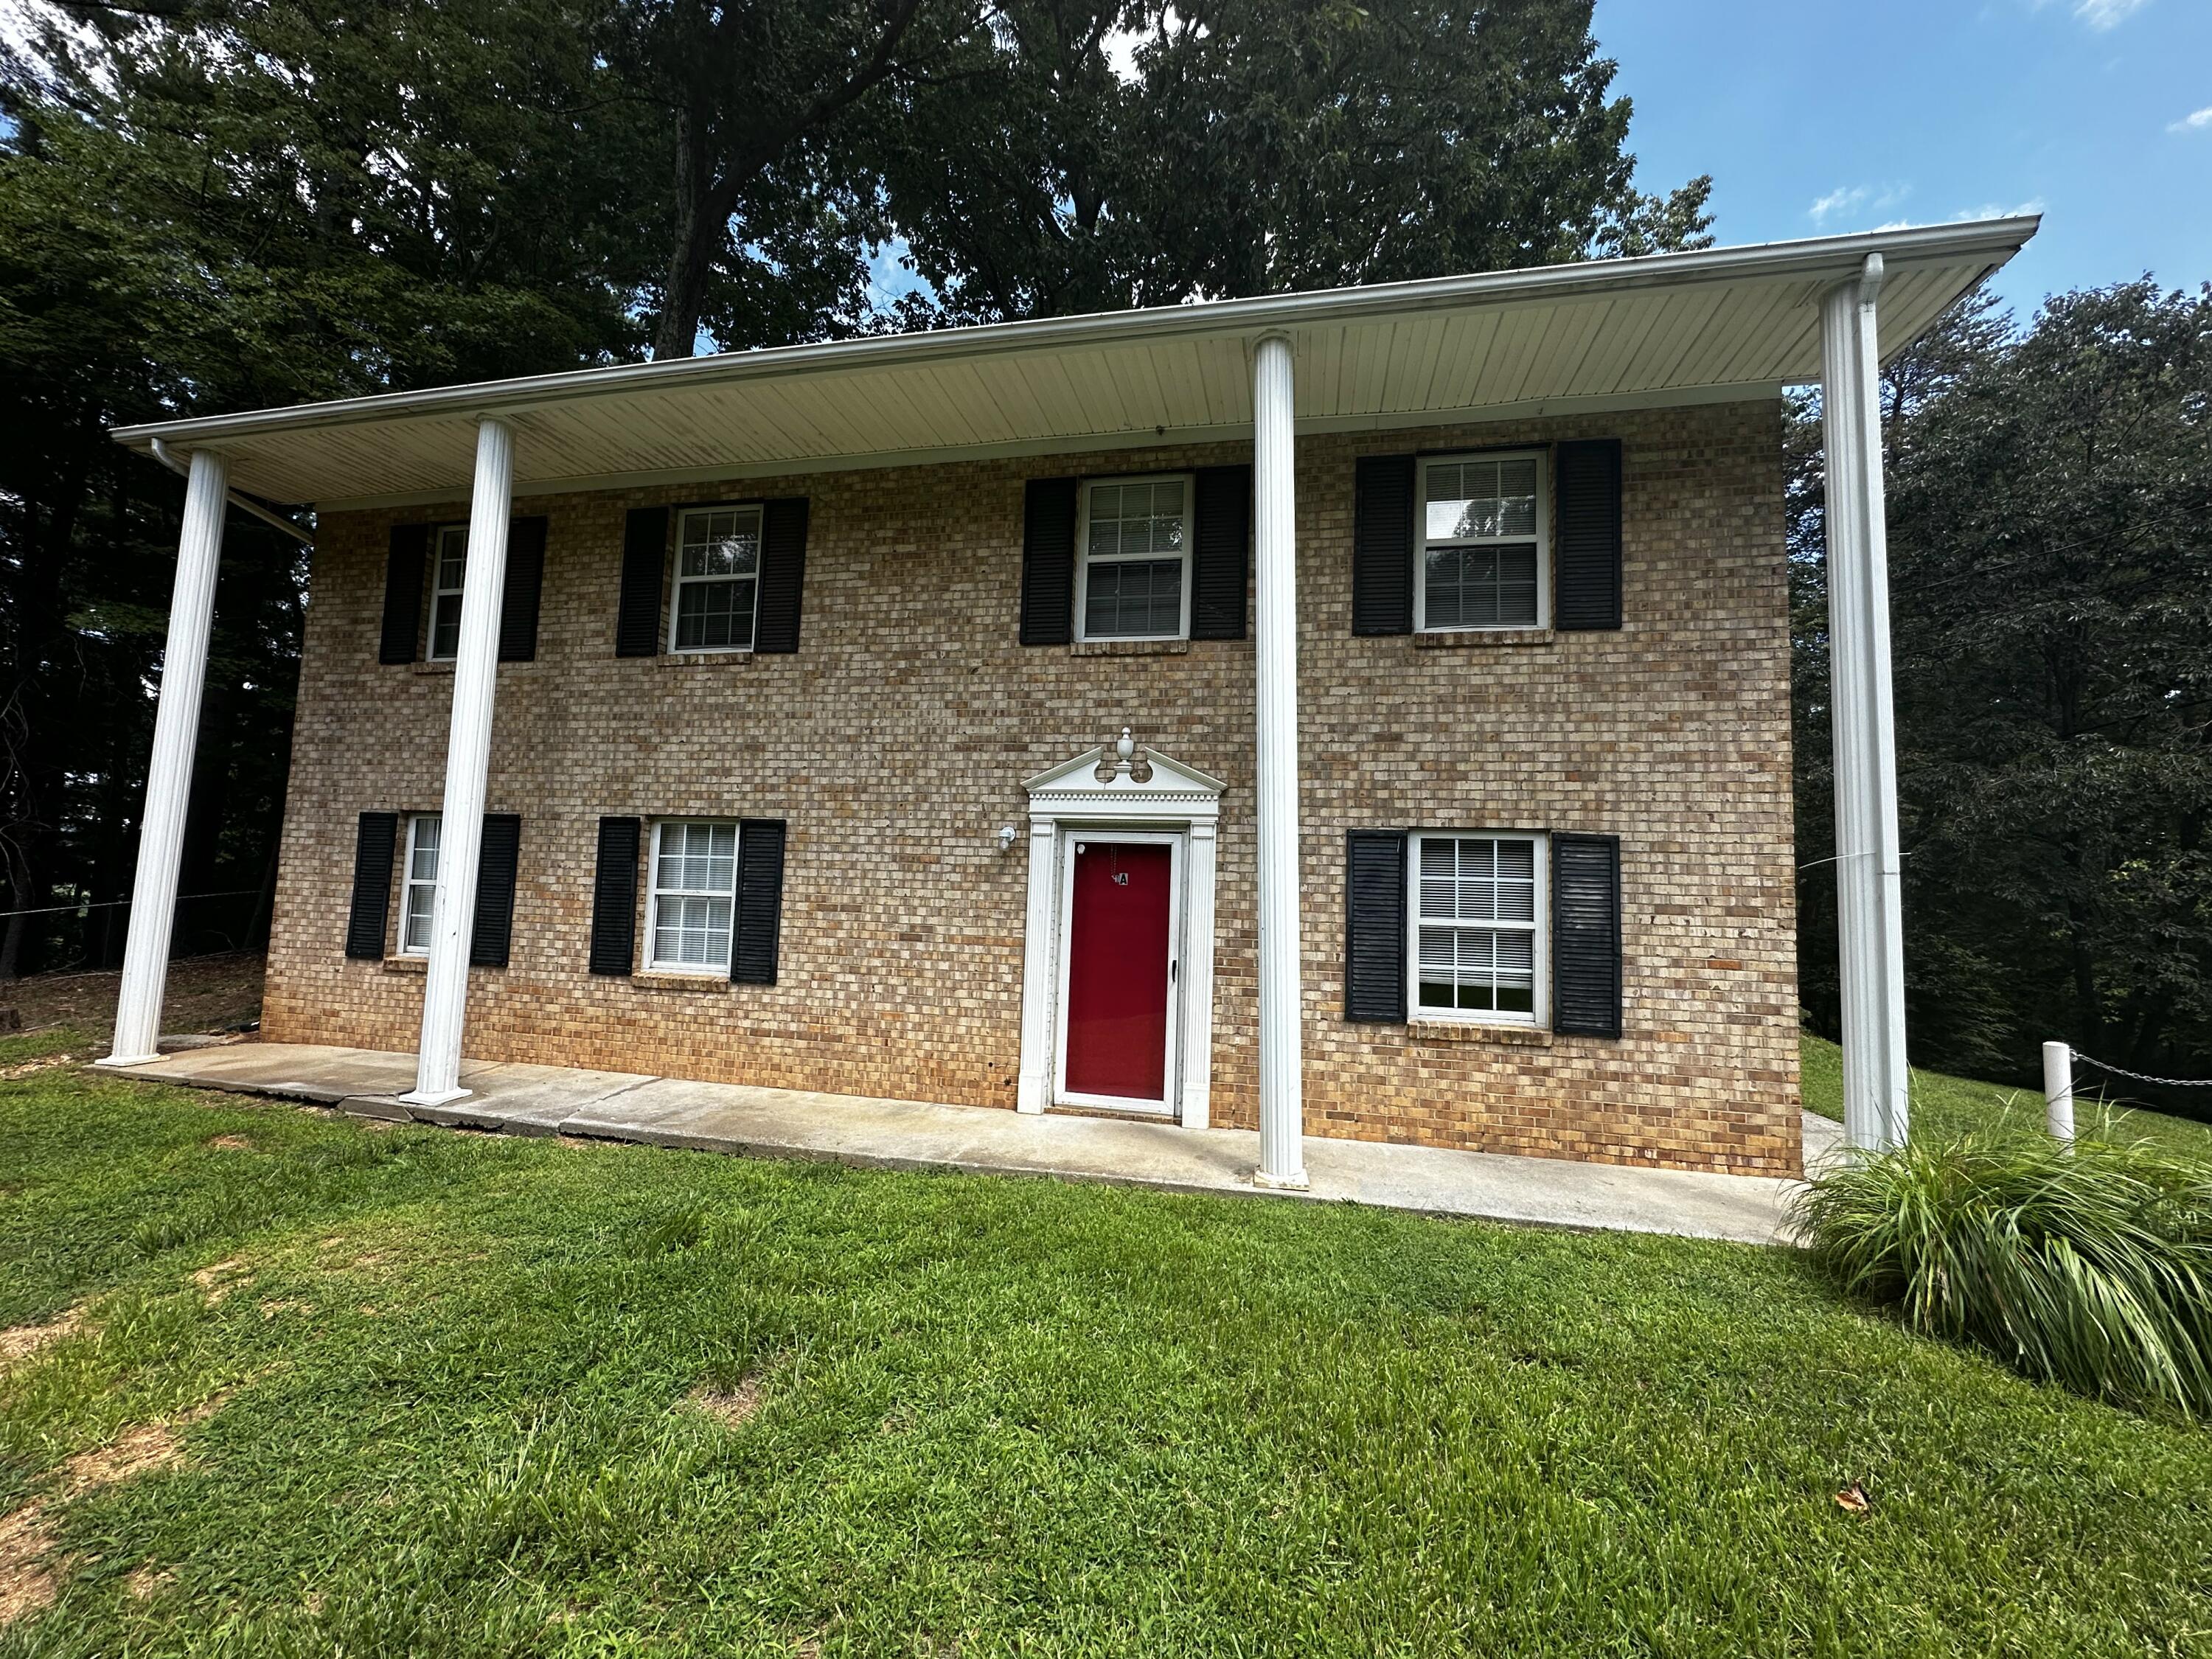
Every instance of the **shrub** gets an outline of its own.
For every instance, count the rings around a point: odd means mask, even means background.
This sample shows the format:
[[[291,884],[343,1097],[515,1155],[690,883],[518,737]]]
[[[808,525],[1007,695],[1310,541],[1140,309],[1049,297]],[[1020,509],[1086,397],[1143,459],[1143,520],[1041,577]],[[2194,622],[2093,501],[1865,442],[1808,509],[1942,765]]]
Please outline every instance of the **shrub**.
[[[1811,1185],[1799,1204],[1816,1256],[1851,1292],[1898,1306],[1912,1329],[1985,1347],[2025,1373],[2109,1401],[2194,1419],[2212,1415],[2212,1168],[2149,1146],[2087,1137],[2068,1145],[2041,1135],[2002,1131],[1910,1144],[1889,1153],[1852,1159]]]

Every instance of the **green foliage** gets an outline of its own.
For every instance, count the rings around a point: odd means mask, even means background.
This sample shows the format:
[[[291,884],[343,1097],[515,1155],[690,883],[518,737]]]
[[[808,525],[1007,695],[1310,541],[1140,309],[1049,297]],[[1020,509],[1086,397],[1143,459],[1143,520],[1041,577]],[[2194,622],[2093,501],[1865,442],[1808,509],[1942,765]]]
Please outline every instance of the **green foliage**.
[[[2180,1158],[2148,1144],[2090,1136],[2069,1146],[2041,1133],[1994,1132],[1942,1139],[1917,1135],[1897,1151],[1847,1162],[1809,1187],[1801,1206],[1818,1257],[1850,1292],[1899,1308],[1910,1329],[1980,1345],[2031,1376],[2116,1403],[2194,1418],[2212,1413],[2212,1163]]]
[[[0,1654],[1051,1653],[1591,1655],[2186,1653],[2201,1639],[2212,1436],[2027,1383],[1993,1360],[1850,1309],[1802,1253],[1674,1239],[1514,1230],[1366,1210],[996,1178],[896,1173],[407,1128],[64,1071],[0,1085],[0,1170],[22,1186],[0,1206],[0,1325],[42,1321],[81,1301],[82,1325],[0,1382],[0,1513],[45,1496],[69,1559],[56,1607],[0,1634]],[[58,1471],[74,1455],[161,1420],[179,1425],[175,1465],[64,1500]],[[201,1215],[212,1198],[231,1219],[196,1243],[147,1257],[127,1237],[149,1218]],[[641,1254],[641,1232],[693,1211],[712,1222],[687,1249]],[[732,1422],[693,1399],[750,1378],[753,1404]],[[1847,1515],[1833,1494],[1856,1481],[1874,1507]]]
[[[892,214],[950,319],[975,321],[1386,281],[1705,244],[1707,179],[1659,198],[1638,194],[1626,143],[1630,102],[1607,96],[1614,66],[1595,51],[1588,0],[1435,0],[1374,9],[1323,0],[1200,0],[1200,3],[1012,0],[954,74],[896,88],[898,119],[884,124],[877,150]]]
[[[2029,1081],[2041,1041],[2057,1039],[2141,1073],[2212,1076],[2212,293],[2162,293],[2148,281],[2053,297],[2024,332],[1977,301],[1901,358],[1884,378],[1900,814],[1905,842],[1909,1027],[1922,1063]],[[1817,1024],[1834,1024],[1832,852],[1818,434],[1804,407],[1792,443],[1799,786],[1802,981]],[[2136,1091],[2174,1110],[2204,1113],[2203,1092]]]

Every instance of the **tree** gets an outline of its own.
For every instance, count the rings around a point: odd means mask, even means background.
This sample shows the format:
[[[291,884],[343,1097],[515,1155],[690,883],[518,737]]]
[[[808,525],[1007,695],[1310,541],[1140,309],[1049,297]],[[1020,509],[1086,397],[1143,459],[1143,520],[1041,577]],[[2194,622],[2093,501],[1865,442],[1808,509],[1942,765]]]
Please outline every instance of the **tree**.
[[[1006,0],[989,45],[995,67],[951,86],[898,84],[899,120],[880,124],[890,209],[951,319],[975,321],[1393,280],[1705,244],[1707,179],[1652,198],[1632,189],[1626,100],[1607,100],[1614,65],[1595,54],[1588,0],[1432,0],[1365,9],[1332,0]]]
[[[1968,305],[1891,368],[1884,381],[1901,826],[1905,842],[1908,973],[1917,1060],[2027,1078],[2041,1040],[2058,1037],[2130,1068],[2171,1075],[2212,1069],[2212,293],[2162,294],[2149,280],[2057,296],[2017,335],[1986,300]],[[1801,845],[1808,859],[1827,851],[1824,673],[1800,678]],[[1795,551],[1807,598],[1816,584],[1817,489],[1810,468],[1800,467]],[[1821,660],[1826,623],[1806,604],[1797,612],[1801,665]],[[1807,908],[1821,905],[1824,869],[1808,872]]]
[[[665,246],[652,337],[655,358],[690,356],[710,312],[721,346],[777,343],[866,325],[865,248],[891,235],[872,179],[851,165],[846,131],[872,94],[895,76],[914,75],[954,48],[981,21],[981,8],[964,0],[769,0],[739,5],[713,0],[631,0],[613,9],[610,27],[616,60],[639,98],[657,114],[671,154]]]
[[[182,484],[108,441],[106,428],[125,422],[557,368],[636,354],[632,246],[600,210],[619,195],[629,137],[588,46],[590,16],[572,8],[377,0],[361,7],[307,3],[82,9],[82,25],[52,21],[0,62],[0,841],[13,912],[35,909],[55,896],[115,897],[126,884]],[[304,564],[286,539],[243,521],[229,535],[208,694],[206,761],[187,848],[194,880],[264,886],[280,810]],[[0,938],[0,977],[37,962],[40,942],[19,914]]]

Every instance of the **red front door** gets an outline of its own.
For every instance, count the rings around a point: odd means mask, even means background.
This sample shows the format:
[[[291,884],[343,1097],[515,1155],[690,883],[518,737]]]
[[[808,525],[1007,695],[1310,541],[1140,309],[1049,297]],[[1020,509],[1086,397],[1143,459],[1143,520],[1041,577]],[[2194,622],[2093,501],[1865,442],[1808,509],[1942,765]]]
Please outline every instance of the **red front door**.
[[[1165,1100],[1171,858],[1170,846],[1078,838],[1074,845],[1066,1009],[1066,1042],[1063,1089],[1069,1093],[1154,1101]]]

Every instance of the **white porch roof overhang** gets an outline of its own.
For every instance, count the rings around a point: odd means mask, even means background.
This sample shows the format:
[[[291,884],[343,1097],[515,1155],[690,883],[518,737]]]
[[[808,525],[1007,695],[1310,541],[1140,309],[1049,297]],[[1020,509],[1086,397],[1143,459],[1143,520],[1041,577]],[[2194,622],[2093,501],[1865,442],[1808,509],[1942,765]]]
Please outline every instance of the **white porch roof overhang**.
[[[935,460],[1251,437],[1254,414],[1249,349],[1263,337],[1287,335],[1296,353],[1296,429],[1319,432],[1759,398],[1822,374],[1822,295],[1860,275],[1870,253],[1883,260],[1879,349],[1885,362],[2026,243],[2039,222],[2021,217],[823,343],[566,373],[118,428],[117,440],[140,451],[214,449],[227,460],[231,487],[269,500],[334,508],[455,500],[469,493],[479,417],[495,415],[514,429],[515,494],[923,463]]]

